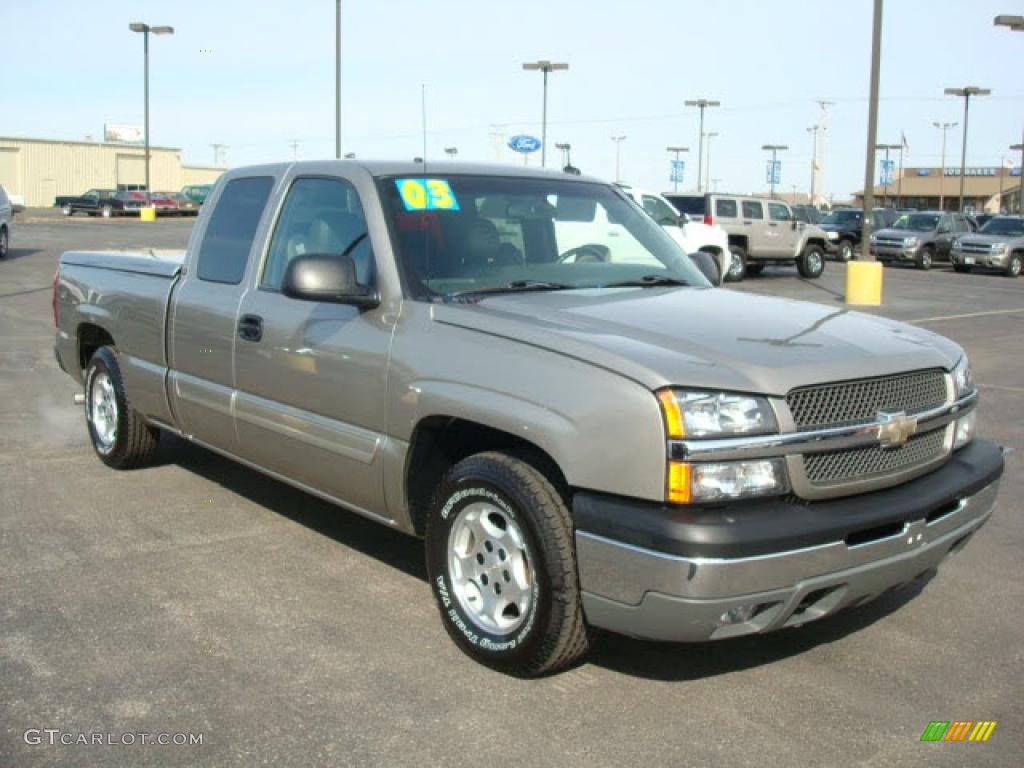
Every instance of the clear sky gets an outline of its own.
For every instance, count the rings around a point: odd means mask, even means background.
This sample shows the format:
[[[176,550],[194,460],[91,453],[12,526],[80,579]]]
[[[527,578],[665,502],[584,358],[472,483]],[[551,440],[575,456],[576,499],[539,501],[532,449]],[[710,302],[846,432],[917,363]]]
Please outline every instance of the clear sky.
[[[722,190],[763,191],[766,143],[786,144],[781,191],[808,189],[812,141],[806,129],[820,119],[816,99],[832,100],[823,168],[824,191],[841,200],[862,186],[867,117],[871,0],[587,0],[343,0],[343,151],[376,158],[409,158],[422,152],[420,92],[427,85],[428,156],[440,157],[445,146],[457,146],[460,159],[523,162],[507,149],[496,154],[493,132],[540,134],[541,74],[521,71],[521,62],[541,58],[570,62],[570,70],[550,76],[549,166],[558,164],[554,142],[571,142],[573,163],[589,173],[610,179],[614,173],[613,133],[622,135],[622,178],[640,186],[669,189],[667,144],[690,145],[685,188],[695,184],[698,113],[683,106],[685,98],[717,97],[723,106],[707,112],[706,130],[719,132],[711,147],[711,176]],[[214,142],[225,144],[227,165],[291,159],[296,138],[300,160],[334,156],[334,0],[295,0],[263,3],[250,0],[1,0],[4,68],[0,68],[0,135],[72,139],[101,138],[104,122],[142,124],[142,39],[127,29],[131,20],[176,27],[176,35],[151,40],[151,132],[153,144],[182,147],[185,163],[211,164]],[[910,147],[906,165],[939,165],[940,135],[932,120],[962,122],[962,100],[942,95],[943,87],[973,85],[991,88],[993,95],[972,101],[967,165],[997,165],[1024,128],[1024,33],[992,26],[996,13],[1024,13],[1020,0],[887,0],[884,23],[879,142],[899,143],[902,130]],[[946,165],[959,164],[960,130],[950,131]]]

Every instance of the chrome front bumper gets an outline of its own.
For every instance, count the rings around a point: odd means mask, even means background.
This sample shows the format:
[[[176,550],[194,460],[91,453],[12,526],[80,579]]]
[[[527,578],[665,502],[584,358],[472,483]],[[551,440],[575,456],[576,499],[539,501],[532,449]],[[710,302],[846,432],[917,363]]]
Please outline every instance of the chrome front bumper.
[[[585,614],[592,625],[635,637],[667,641],[702,641],[759,633],[802,624],[868,601],[888,590],[906,584],[936,568],[949,555],[959,550],[993,513],[999,484],[997,480],[931,517],[908,521],[885,537],[854,545],[839,541],[777,553],[728,559],[674,556],[580,531],[575,534]],[[752,608],[752,616],[734,623],[724,618],[731,610]]]

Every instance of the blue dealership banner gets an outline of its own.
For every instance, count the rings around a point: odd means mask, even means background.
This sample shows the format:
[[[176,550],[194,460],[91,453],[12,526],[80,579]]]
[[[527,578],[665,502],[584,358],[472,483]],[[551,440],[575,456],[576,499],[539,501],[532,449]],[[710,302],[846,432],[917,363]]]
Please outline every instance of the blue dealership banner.
[[[673,183],[680,183],[684,181],[685,165],[685,161],[681,160],[672,160],[670,163],[670,177],[669,181]]]
[[[883,160],[879,161],[880,169],[879,185],[888,185],[892,184],[894,178],[895,162],[894,160]]]
[[[781,170],[782,160],[768,160],[766,167],[766,180],[768,184],[777,185],[781,183]]]

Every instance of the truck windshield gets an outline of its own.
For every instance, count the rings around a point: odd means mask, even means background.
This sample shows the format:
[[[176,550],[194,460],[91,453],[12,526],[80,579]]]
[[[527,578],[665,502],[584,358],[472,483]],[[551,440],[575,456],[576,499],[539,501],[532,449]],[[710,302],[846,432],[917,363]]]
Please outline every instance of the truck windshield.
[[[915,231],[927,231],[934,230],[937,226],[940,215],[934,214],[911,214],[902,216],[892,225],[892,229]]]
[[[825,225],[848,226],[859,226],[862,218],[862,211],[852,210],[837,210],[830,213],[820,222]]]
[[[1014,237],[1020,237],[1024,236],[1024,219],[1016,218],[992,218],[979,230],[979,234],[1007,236]]]
[[[381,179],[378,184],[397,245],[396,252],[409,294],[418,299],[430,300],[457,295],[498,293],[525,290],[565,290],[627,284],[642,286],[684,285],[706,287],[710,284],[670,236],[634,204],[608,185],[574,180],[463,175]]]

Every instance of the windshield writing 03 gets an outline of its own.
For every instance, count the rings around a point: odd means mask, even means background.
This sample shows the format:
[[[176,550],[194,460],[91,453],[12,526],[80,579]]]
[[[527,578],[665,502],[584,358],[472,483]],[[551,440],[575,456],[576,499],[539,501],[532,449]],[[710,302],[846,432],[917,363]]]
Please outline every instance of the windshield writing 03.
[[[381,179],[379,187],[398,247],[398,255],[407,288],[413,298],[426,300],[470,294],[609,287],[624,284],[647,286],[682,285],[708,287],[709,283],[674,241],[642,211],[609,186],[590,182],[557,179],[467,175],[416,179]],[[444,191],[444,205],[421,204],[409,182],[424,188]]]

